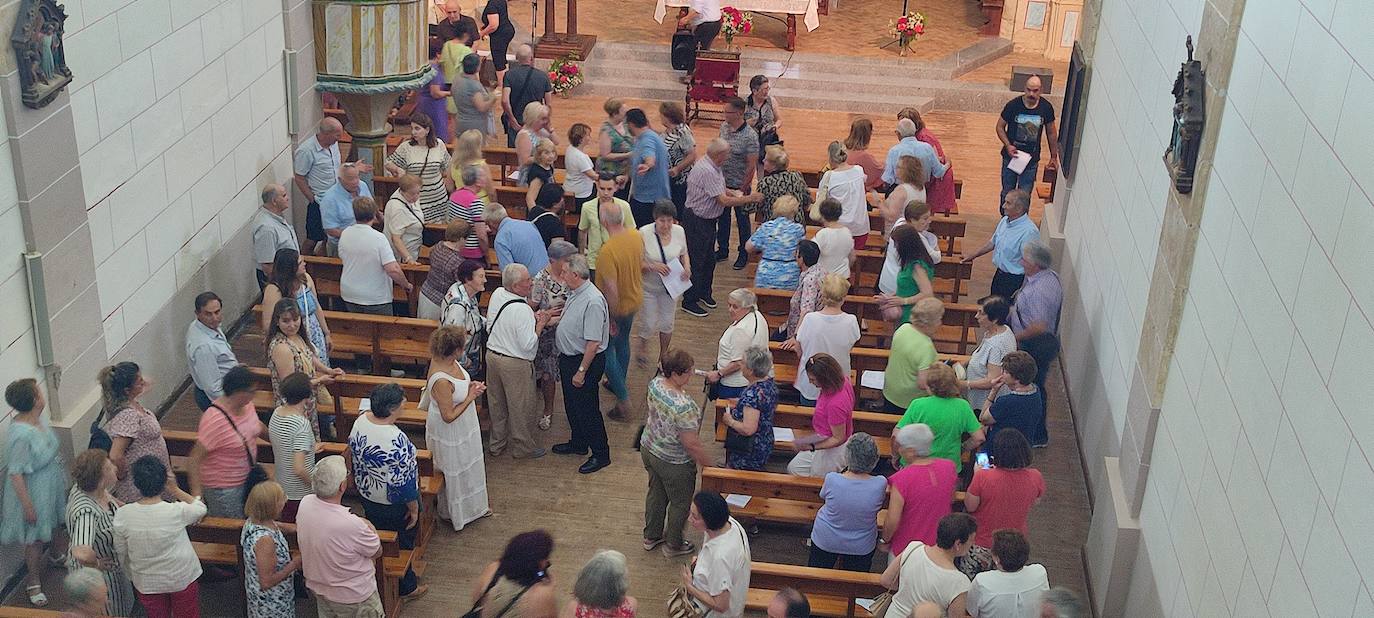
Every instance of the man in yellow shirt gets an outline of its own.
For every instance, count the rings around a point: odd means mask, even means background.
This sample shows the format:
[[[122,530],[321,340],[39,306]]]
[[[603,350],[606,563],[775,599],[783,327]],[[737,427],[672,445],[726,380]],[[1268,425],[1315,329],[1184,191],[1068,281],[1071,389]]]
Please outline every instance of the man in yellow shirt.
[[[628,395],[626,379],[630,357],[630,333],[634,318],[643,301],[642,273],[644,249],[642,237],[635,228],[626,228],[622,210],[613,206],[600,211],[600,223],[606,228],[609,237],[600,248],[595,283],[606,298],[610,320],[610,339],[606,356],[606,375],[609,388],[617,398],[617,403],[608,415],[615,420],[625,420],[628,415]]]

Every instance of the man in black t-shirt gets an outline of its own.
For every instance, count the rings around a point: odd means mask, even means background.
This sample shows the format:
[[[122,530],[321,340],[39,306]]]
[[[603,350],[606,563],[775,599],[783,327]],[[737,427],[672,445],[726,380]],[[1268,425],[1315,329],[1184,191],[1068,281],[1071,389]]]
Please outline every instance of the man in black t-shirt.
[[[547,93],[551,91],[551,85],[545,72],[532,66],[534,56],[533,49],[527,44],[522,44],[517,48],[515,56],[516,62],[504,76],[503,87],[503,124],[507,135],[508,147],[514,148],[516,137],[522,127],[524,108],[531,102],[541,102],[548,106]]]
[[[1040,143],[1042,135],[1046,138],[1050,152],[1050,160],[1045,168],[1051,170],[1057,168],[1059,158],[1056,121],[1053,106],[1041,97],[1041,79],[1033,74],[1025,83],[1024,95],[1011,100],[1004,107],[996,126],[998,137],[1002,144],[1001,191],[999,205],[999,212],[1008,192],[1018,188],[1030,192],[1034,185],[1040,157]],[[1030,160],[1023,171],[1019,174],[1007,168],[1012,158],[1020,152],[1030,155]]]

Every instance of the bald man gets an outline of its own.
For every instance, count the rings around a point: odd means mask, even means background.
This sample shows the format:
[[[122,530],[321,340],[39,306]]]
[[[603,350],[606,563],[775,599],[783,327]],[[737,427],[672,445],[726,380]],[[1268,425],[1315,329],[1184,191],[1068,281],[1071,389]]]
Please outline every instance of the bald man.
[[[283,215],[291,203],[287,189],[282,185],[273,183],[266,186],[261,193],[261,208],[255,217],[252,235],[252,244],[255,261],[258,265],[257,276],[260,287],[264,286],[272,274],[272,268],[276,253],[282,249],[290,249],[299,251],[299,243],[295,230]]]
[[[1050,160],[1046,166],[1047,170],[1057,169],[1059,157],[1055,111],[1051,103],[1042,98],[1042,87],[1040,77],[1032,75],[1026,82],[1023,95],[1006,103],[996,124],[996,132],[1002,144],[1001,193],[999,197],[999,210],[1004,215],[1003,206],[1007,193],[1015,188],[1030,192],[1034,185],[1040,157],[1042,135],[1046,138],[1050,152]],[[1030,156],[1030,161],[1020,174],[1006,167],[1019,152]]]
[[[548,94],[552,89],[546,73],[533,67],[534,51],[528,44],[522,44],[516,48],[515,56],[516,64],[506,71],[503,80],[503,109],[502,120],[507,136],[508,147],[514,148],[517,135],[522,128],[523,114],[526,107],[530,102],[540,102],[549,107]]]

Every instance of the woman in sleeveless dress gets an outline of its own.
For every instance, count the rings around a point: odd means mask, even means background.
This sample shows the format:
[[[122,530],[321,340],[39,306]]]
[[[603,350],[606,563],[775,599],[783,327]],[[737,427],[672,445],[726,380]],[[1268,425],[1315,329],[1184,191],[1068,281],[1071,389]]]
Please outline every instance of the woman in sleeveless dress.
[[[484,450],[474,401],[485,391],[485,383],[473,381],[459,363],[466,344],[466,332],[460,326],[440,326],[430,338],[431,360],[427,384],[422,406],[427,408],[426,435],[427,446],[434,458],[434,466],[445,475],[445,484],[438,497],[438,516],[451,522],[455,531],[462,530],[466,524],[491,514],[488,503],[483,456]]]
[[[319,359],[310,343],[301,336],[301,314],[295,302],[290,299],[282,299],[273,307],[271,323],[266,333],[268,369],[270,373],[276,407],[285,405],[280,386],[280,382],[293,373],[301,372],[310,377],[316,393],[306,400],[305,415],[309,421],[316,441],[320,441],[321,427],[328,438],[333,426],[333,400],[326,389],[318,388],[344,373],[342,369],[326,367]],[[325,405],[326,415],[318,416],[318,410],[321,404]]]
[[[286,503],[286,496],[281,486],[272,480],[257,484],[249,494],[245,506],[247,517],[242,529],[240,539],[244,570],[244,582],[249,618],[290,618],[296,615],[292,577],[302,566],[301,557],[291,557],[288,544],[278,520]],[[265,562],[271,565],[271,571],[261,570]]]
[[[305,263],[297,250],[284,248],[276,252],[271,280],[264,288],[262,303],[263,308],[273,307],[281,298],[292,298],[296,300],[303,320],[304,336],[309,342],[322,363],[329,367],[329,350],[332,346],[328,325],[322,313],[314,282],[305,269]],[[271,315],[265,310],[260,317],[260,327],[263,333],[269,330]]]

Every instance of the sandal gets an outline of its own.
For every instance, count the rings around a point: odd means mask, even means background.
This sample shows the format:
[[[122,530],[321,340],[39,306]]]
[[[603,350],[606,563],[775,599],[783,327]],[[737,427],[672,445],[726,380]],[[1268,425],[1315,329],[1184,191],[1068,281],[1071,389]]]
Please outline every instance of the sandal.
[[[29,603],[35,607],[46,607],[49,603],[48,599],[42,590],[41,585],[35,584],[26,587]]]
[[[538,426],[540,430],[548,430],[551,425],[551,415],[545,415],[540,418],[538,422]]]

